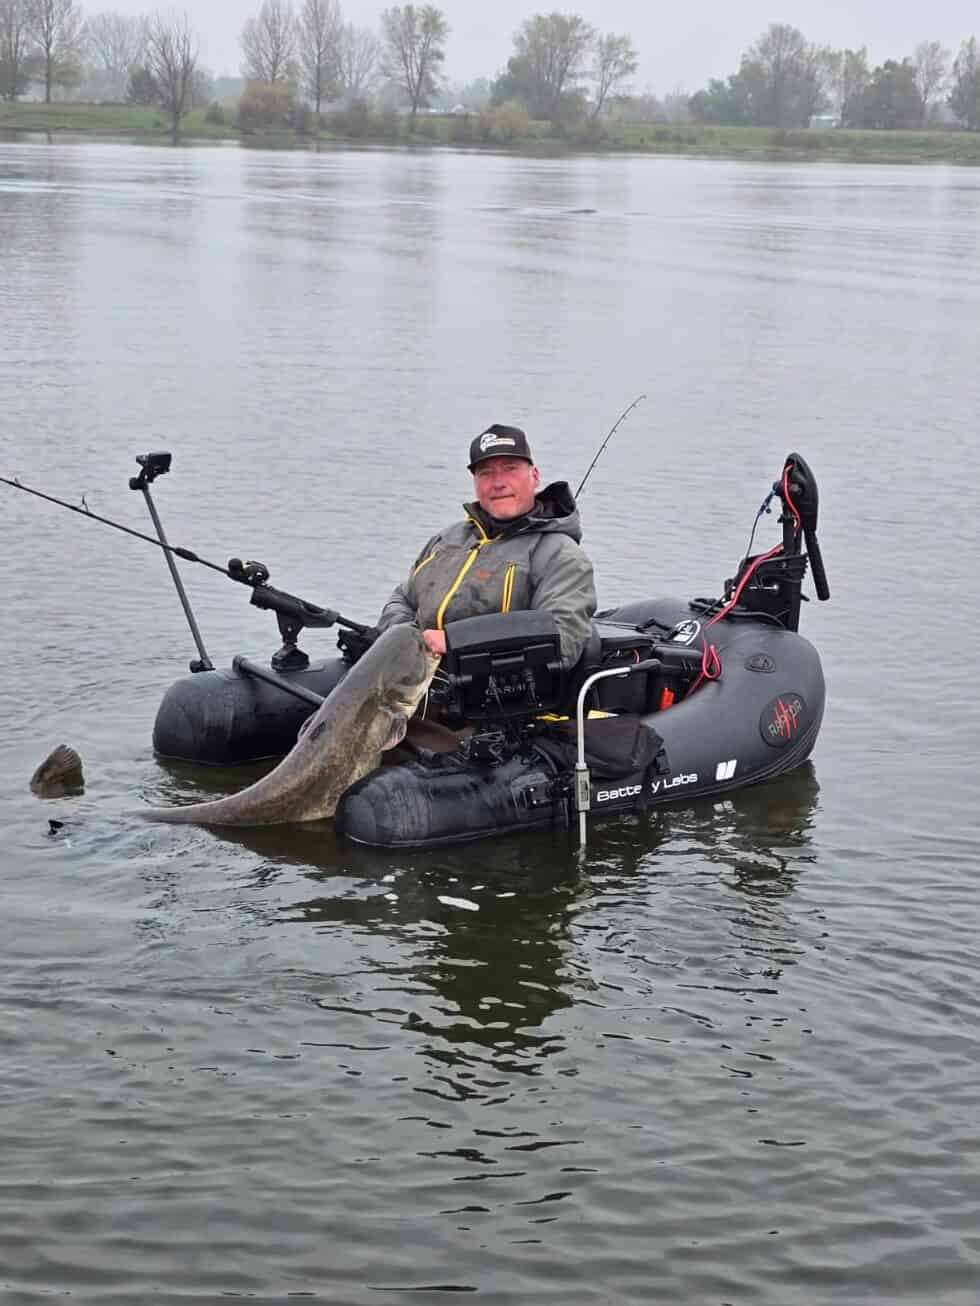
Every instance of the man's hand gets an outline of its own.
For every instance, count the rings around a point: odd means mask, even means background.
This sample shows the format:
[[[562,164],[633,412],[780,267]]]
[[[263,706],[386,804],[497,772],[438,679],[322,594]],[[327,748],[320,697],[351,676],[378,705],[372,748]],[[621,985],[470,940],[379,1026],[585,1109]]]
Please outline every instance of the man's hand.
[[[423,632],[423,639],[429,651],[437,655],[441,656],[445,655],[446,649],[446,636],[443,630],[428,629]]]

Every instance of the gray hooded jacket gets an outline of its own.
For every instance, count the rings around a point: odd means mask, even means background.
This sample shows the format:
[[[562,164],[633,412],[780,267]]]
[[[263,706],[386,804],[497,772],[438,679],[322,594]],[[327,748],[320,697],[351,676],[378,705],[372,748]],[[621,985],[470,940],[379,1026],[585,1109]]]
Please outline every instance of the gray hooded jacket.
[[[532,512],[505,524],[489,518],[475,502],[463,506],[467,518],[435,534],[422,549],[406,581],[395,589],[382,611],[378,624],[380,631],[400,622],[415,622],[423,629],[443,629],[447,622],[490,613],[533,609],[551,611],[558,628],[562,661],[568,668],[575,664],[584,649],[596,603],[592,564],[579,545],[581,530],[578,511],[567,482],[554,482],[538,493]]]

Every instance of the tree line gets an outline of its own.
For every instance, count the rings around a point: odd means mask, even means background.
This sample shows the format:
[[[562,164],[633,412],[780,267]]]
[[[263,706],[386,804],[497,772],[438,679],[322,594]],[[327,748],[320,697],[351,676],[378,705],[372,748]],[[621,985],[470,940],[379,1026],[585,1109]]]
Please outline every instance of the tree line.
[[[631,93],[629,84],[638,67],[638,55],[629,34],[601,33],[578,14],[535,12],[513,34],[513,52],[499,75],[456,87],[446,82],[445,63],[450,26],[436,5],[395,5],[383,11],[377,32],[346,21],[338,0],[262,0],[239,34],[245,87],[238,106],[240,127],[305,126],[327,106],[379,106],[390,112],[406,111],[412,119],[433,107],[492,114],[497,139],[518,139],[535,119],[547,121],[558,133],[609,117],[646,121],[678,121],[790,128],[805,127],[823,113],[842,126],[866,128],[919,127],[949,118],[972,131],[980,130],[980,52],[973,36],[963,42],[955,58],[938,42],[922,42],[910,56],[871,68],[866,51],[812,45],[794,26],[773,23],[742,56],[737,71],[690,96],[679,93],[663,98]],[[198,40],[186,15],[149,14],[139,19],[104,11],[86,19],[77,0],[0,0],[0,98],[15,100],[36,84],[49,102],[54,94],[159,106],[168,114],[175,136],[186,113],[210,100],[214,81],[200,64]],[[210,112],[220,122],[224,112],[215,103]]]
[[[809,126],[816,116],[826,114],[836,125],[864,129],[912,129],[952,120],[971,131],[980,130],[980,53],[975,37],[963,41],[956,56],[936,41],[919,43],[912,55],[870,67],[866,48],[838,50],[809,43],[796,27],[773,23],[741,57],[739,69],[725,80],[715,79],[688,100],[689,112],[695,121],[718,124],[764,126],[788,129]]]
[[[257,125],[290,125],[306,107],[318,116],[324,105],[375,101],[407,110],[413,121],[419,112],[458,96],[468,111],[503,106],[558,125],[600,115],[618,88],[637,70],[637,55],[629,36],[598,32],[577,14],[539,13],[526,20],[514,36],[514,53],[496,80],[479,79],[466,88],[448,86],[443,70],[450,24],[436,5],[394,5],[383,12],[378,32],[346,22],[338,0],[264,0],[241,30],[242,72],[246,84],[240,108]],[[199,43],[186,16],[154,14],[137,19],[106,11],[86,19],[77,0],[0,0],[0,98],[16,100],[35,84],[43,86],[46,103],[56,90],[66,96],[159,105],[171,115],[175,129],[188,110],[206,99],[212,79],[199,63]]]
[[[514,51],[504,72],[491,83],[483,78],[467,87],[448,87],[443,73],[450,27],[444,13],[434,5],[395,5],[382,12],[379,33],[344,23],[338,0],[305,0],[295,13],[289,0],[264,0],[255,16],[247,20],[242,33],[243,71],[247,86],[242,105],[248,113],[254,105],[265,104],[271,114],[287,112],[292,96],[307,100],[318,116],[323,102],[349,104],[372,96],[388,107],[405,108],[412,120],[434,105],[449,108],[456,95],[465,111],[516,103],[531,117],[546,119],[557,125],[600,115],[613,91],[637,70],[637,55],[629,36],[599,33],[580,16],[556,13],[531,15],[514,35]]]

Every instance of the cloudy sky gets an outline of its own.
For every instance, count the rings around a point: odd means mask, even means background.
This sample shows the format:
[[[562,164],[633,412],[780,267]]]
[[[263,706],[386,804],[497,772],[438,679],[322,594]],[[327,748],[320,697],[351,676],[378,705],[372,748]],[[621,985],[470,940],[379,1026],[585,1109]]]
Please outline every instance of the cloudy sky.
[[[727,0],[690,0],[679,6],[654,4],[651,0],[550,0],[542,5],[528,0],[442,0],[440,6],[452,27],[445,68],[450,81],[467,81],[479,76],[495,76],[512,51],[512,34],[529,14],[554,9],[581,14],[602,31],[631,34],[642,60],[634,88],[662,94],[673,89],[697,90],[712,76],[724,77],[737,68],[740,53],[773,21],[798,25],[811,42],[841,47],[867,46],[872,63],[909,54],[921,40],[939,40],[954,50],[971,33],[980,37],[980,9],[975,0],[935,0],[930,4],[910,4],[905,0],[746,0],[736,5]],[[259,0],[176,0],[174,8],[185,9],[200,38],[203,62],[217,75],[238,75],[240,60],[238,38],[245,19],[259,10]],[[346,20],[375,28],[387,0],[340,0]],[[90,15],[103,9],[136,15],[156,7],[151,0],[87,0],[83,7]]]

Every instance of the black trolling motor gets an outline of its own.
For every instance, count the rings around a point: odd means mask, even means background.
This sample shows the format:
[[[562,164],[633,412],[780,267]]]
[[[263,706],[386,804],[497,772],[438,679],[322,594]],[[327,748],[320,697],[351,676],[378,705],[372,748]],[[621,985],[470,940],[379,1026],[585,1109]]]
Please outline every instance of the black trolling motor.
[[[0,482],[26,492],[141,539],[163,550],[199,655],[189,663],[191,672],[211,671],[215,668],[208,655],[175,561],[179,558],[205,566],[251,588],[251,605],[275,612],[283,644],[270,659],[274,673],[303,670],[309,665],[309,656],[296,644],[303,627],[327,628],[336,624],[346,629],[339,637],[343,648],[346,637],[354,649],[372,634],[371,628],[344,617],[335,610],[318,606],[269,584],[270,569],[261,562],[232,557],[225,567],[205,559],[190,549],[171,545],[167,539],[149,488],[157,477],[171,471],[172,453],[157,451],[136,456],[141,471],[129,480],[129,489],[143,493],[156,533],[154,537],[92,512],[82,497],[81,504],[73,504],[12,479],[0,476]],[[277,684],[291,692],[300,693],[298,689],[245,659],[235,658],[235,667]],[[320,698],[302,690],[302,697]]]

